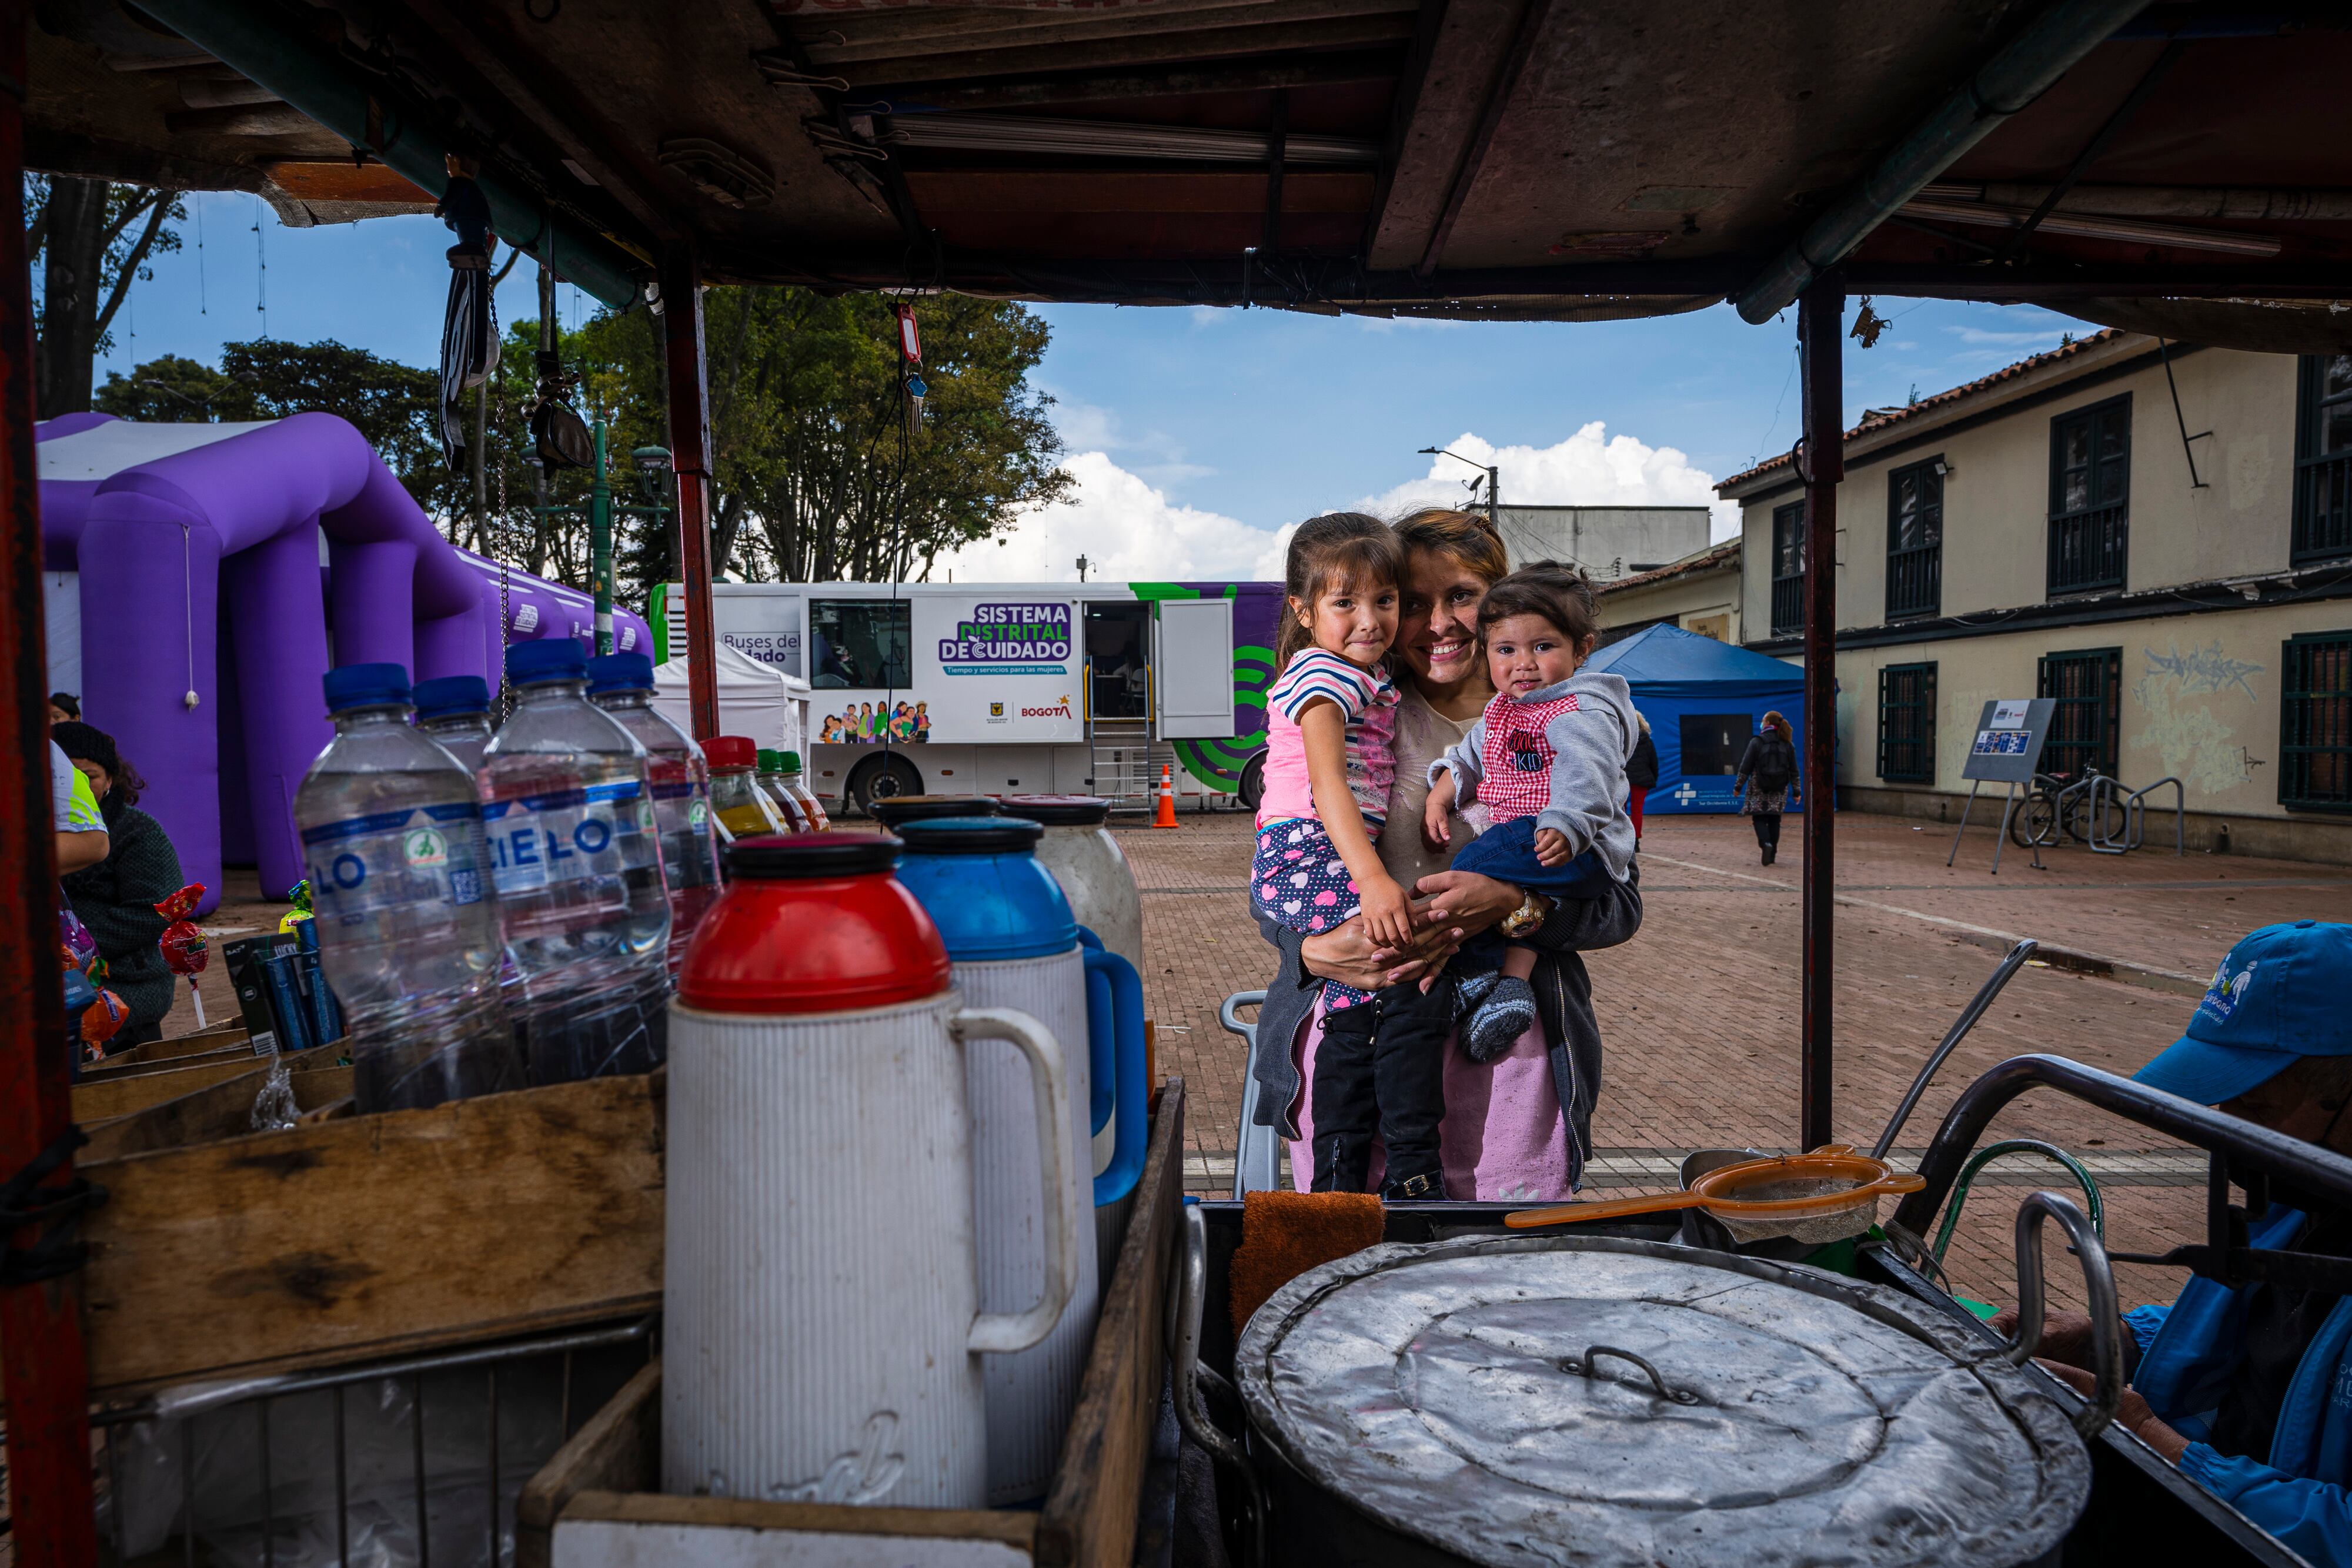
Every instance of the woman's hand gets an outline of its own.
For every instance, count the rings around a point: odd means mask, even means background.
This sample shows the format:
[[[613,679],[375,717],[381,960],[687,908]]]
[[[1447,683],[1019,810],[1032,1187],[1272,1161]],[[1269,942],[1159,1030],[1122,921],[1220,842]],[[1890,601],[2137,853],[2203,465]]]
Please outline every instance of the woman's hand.
[[[1301,965],[1309,975],[1368,992],[1433,976],[1448,959],[1465,933],[1451,921],[1443,900],[1426,901],[1414,906],[1412,940],[1401,949],[1380,944],[1370,936],[1360,915],[1328,932],[1307,936],[1301,942]]]
[[[1492,927],[1522,905],[1525,897],[1519,887],[1475,873],[1450,869],[1422,878],[1415,888],[1418,894],[1432,898],[1450,914],[1452,924],[1469,935]]]
[[[2113,1419],[2155,1450],[2169,1463],[2177,1466],[2190,1440],[2154,1416],[2145,1397],[2127,1385],[2123,1391]],[[2037,1356],[2036,1364],[2088,1401],[2096,1399],[2096,1381],[2094,1373]]]

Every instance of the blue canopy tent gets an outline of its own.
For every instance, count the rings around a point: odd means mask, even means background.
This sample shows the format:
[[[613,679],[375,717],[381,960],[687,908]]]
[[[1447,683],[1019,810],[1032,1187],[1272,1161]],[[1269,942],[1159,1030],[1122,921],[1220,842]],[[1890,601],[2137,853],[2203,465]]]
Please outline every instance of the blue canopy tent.
[[[1597,651],[1586,667],[1618,674],[1627,680],[1637,706],[1649,721],[1659,761],[1659,780],[1647,798],[1648,813],[1727,813],[1739,810],[1731,778],[1765,711],[1778,709],[1801,738],[1804,731],[1802,674],[1800,666],[1661,623]]]

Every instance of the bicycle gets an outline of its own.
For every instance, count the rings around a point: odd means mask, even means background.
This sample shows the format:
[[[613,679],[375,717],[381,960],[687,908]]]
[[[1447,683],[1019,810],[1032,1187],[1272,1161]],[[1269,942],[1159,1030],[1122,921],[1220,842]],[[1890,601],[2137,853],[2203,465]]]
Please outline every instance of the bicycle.
[[[2093,799],[2095,792],[2104,819],[2102,839],[2120,839],[2126,829],[2126,810],[2113,790],[2093,791],[2092,782],[2104,775],[2095,764],[2076,775],[2064,772],[2034,774],[2032,787],[2010,819],[2010,839],[2021,848],[2056,845],[2062,838],[2084,844],[2093,841]]]

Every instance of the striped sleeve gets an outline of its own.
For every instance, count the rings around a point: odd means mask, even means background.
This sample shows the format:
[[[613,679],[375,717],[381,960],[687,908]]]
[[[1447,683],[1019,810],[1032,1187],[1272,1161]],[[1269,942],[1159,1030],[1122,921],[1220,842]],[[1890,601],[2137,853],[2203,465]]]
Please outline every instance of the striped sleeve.
[[[1295,655],[1265,694],[1269,708],[1294,723],[1311,702],[1325,699],[1336,705],[1349,723],[1359,719],[1378,691],[1377,676],[1321,648],[1308,648]]]

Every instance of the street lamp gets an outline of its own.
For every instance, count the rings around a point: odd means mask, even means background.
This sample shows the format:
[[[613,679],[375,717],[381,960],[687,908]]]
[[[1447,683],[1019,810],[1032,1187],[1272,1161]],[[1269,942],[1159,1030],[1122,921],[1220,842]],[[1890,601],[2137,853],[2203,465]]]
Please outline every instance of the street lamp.
[[[1420,449],[1420,454],[1451,457],[1485,473],[1487,480],[1486,507],[1490,521],[1499,528],[1499,478],[1497,466],[1478,465],[1472,460],[1452,452],[1433,446]],[[1475,498],[1475,487],[1474,480],[1471,486]]]

